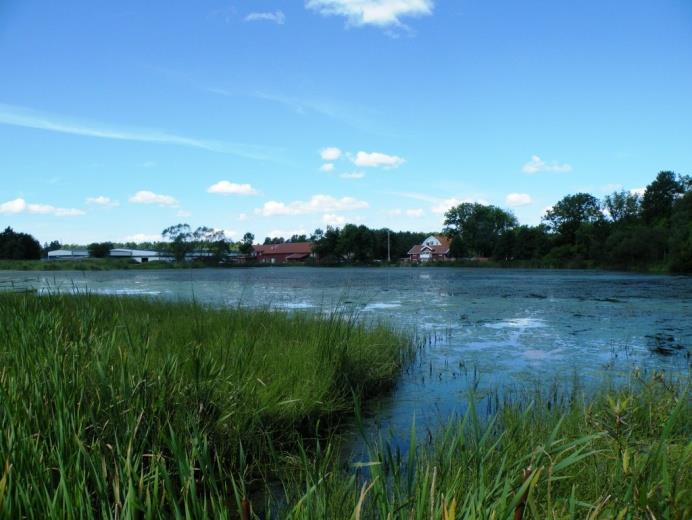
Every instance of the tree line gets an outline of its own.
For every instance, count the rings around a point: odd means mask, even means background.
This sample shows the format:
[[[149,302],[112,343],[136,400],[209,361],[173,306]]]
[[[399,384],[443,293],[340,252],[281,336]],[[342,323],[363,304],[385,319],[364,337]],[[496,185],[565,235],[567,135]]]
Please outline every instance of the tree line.
[[[493,206],[466,203],[451,209],[446,214],[444,231],[452,238],[453,252],[457,258],[474,255],[488,257],[501,261],[550,266],[573,266],[633,269],[656,269],[684,272],[692,272],[692,178],[662,170],[646,188],[643,194],[621,190],[613,192],[601,200],[588,193],[568,194],[547,211],[540,224],[536,226],[519,225],[512,213]]]
[[[597,267],[627,269],[650,269],[692,272],[692,178],[662,170],[642,193],[619,190],[600,200],[587,192],[567,195],[550,208],[537,226],[521,225],[510,211],[491,205],[464,203],[450,209],[445,215],[443,232],[451,239],[450,256],[457,259],[483,257],[512,265],[567,267]],[[364,225],[347,224],[340,228],[317,229],[311,234],[294,235],[287,239],[280,237],[265,237],[264,244],[311,241],[317,262],[322,265],[343,264],[368,264],[389,259],[395,262],[405,257],[411,247],[422,242],[430,233],[368,228]],[[248,232],[237,242],[228,239],[223,232],[204,226],[192,229],[190,225],[181,223],[162,230],[162,242],[136,243],[93,242],[87,246],[91,256],[104,258],[115,247],[151,249],[170,253],[180,262],[193,252],[202,252],[202,259],[216,264],[232,252],[248,255],[252,253],[255,236]],[[38,259],[49,251],[66,247],[55,241],[42,247],[30,234],[14,232],[9,226],[0,236],[0,259]]]

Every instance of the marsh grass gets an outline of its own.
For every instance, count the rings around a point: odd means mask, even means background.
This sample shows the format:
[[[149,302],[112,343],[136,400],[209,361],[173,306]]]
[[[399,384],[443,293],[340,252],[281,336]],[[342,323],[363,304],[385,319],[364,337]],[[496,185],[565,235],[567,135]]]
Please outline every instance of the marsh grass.
[[[354,399],[374,395],[394,382],[410,345],[408,338],[376,325],[367,328],[337,314],[326,317],[247,309],[217,310],[190,303],[167,303],[147,299],[58,294],[41,296],[9,293],[0,295],[0,468],[0,514],[5,517],[132,516],[143,510],[164,518],[193,507],[191,515],[228,510],[235,484],[249,494],[257,484],[255,478],[274,479],[276,452],[296,453],[299,441],[323,435],[354,409]]]
[[[421,435],[412,424],[408,451],[398,450],[384,438],[365,438],[368,455],[354,460],[341,442],[336,425],[365,399],[392,385],[411,352],[411,340],[377,324],[366,328],[348,316],[324,316],[243,309],[217,310],[195,304],[87,295],[0,294],[0,518],[304,518],[481,519],[530,518],[691,518],[692,452],[688,383],[634,375],[628,384],[605,388],[587,401],[577,393],[556,402],[536,394],[531,402],[505,402],[486,417],[476,413],[477,398],[470,396],[467,413],[436,432]]]
[[[692,431],[688,382],[666,380],[658,373],[647,379],[634,374],[628,384],[613,388],[604,387],[588,400],[579,397],[558,403],[539,397],[525,404],[508,403],[485,419],[480,419],[473,395],[467,413],[432,434],[418,432],[413,422],[407,451],[398,450],[384,439],[370,440],[369,456],[337,472],[329,451],[318,452],[322,459],[303,458],[302,487],[295,481],[284,486],[288,503],[295,504],[288,514],[290,518],[475,519],[653,519],[657,518],[682,519],[692,518]]]

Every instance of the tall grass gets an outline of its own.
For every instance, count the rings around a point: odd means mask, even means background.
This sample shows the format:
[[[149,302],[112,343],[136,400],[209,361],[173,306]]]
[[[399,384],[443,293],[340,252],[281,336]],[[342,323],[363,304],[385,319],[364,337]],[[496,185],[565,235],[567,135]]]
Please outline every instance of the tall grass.
[[[322,434],[317,425],[329,425],[354,409],[354,399],[366,397],[393,383],[409,345],[408,339],[383,327],[365,327],[340,316],[323,317],[256,310],[214,310],[191,303],[166,303],[143,299],[61,295],[1,294],[0,303],[0,514],[6,518],[43,517],[135,516],[143,512],[149,517],[232,515],[234,490],[247,495],[257,487],[255,479],[275,479],[274,451],[296,452],[299,440]]]
[[[399,451],[385,439],[366,438],[369,454],[354,461],[331,427],[366,398],[393,383],[411,343],[383,326],[366,328],[346,318],[275,313],[264,310],[215,310],[192,304],[91,296],[4,294],[0,296],[0,518],[234,518],[357,519],[654,518],[685,519],[692,517],[692,453],[689,388],[685,382],[634,376],[628,385],[604,389],[592,399],[547,400],[537,395],[532,403],[507,403],[487,418],[477,415],[472,395],[467,413],[438,431],[420,433],[412,424],[408,451]]]
[[[692,519],[692,434],[689,387],[686,382],[669,382],[656,373],[650,380],[634,376],[630,384],[618,389],[604,388],[592,400],[555,403],[539,397],[528,405],[508,404],[486,420],[480,421],[472,398],[468,412],[439,431],[420,434],[412,424],[408,451],[404,454],[381,439],[371,443],[370,456],[336,473],[328,451],[318,460],[303,458],[300,473],[304,483],[293,481],[284,487],[288,503],[294,504],[290,518],[477,519],[625,519]]]

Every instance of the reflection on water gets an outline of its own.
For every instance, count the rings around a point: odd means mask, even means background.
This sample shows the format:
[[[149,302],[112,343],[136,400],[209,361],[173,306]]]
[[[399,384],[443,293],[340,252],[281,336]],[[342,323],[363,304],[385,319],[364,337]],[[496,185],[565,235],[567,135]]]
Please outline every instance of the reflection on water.
[[[556,382],[564,384],[573,380],[588,381],[600,378],[603,372],[628,372],[634,367],[686,373],[689,369],[689,350],[692,346],[692,278],[601,272],[430,268],[360,268],[318,269],[291,267],[277,268],[137,271],[24,273],[0,272],[0,286],[28,286],[44,290],[85,290],[108,294],[138,294],[169,298],[190,298],[216,305],[270,306],[281,309],[323,312],[339,308],[356,314],[365,320],[385,320],[427,339],[418,361],[408,369],[393,392],[377,404],[377,421],[387,427],[407,429],[414,413],[419,424],[462,411],[469,387],[476,387],[480,391]]]

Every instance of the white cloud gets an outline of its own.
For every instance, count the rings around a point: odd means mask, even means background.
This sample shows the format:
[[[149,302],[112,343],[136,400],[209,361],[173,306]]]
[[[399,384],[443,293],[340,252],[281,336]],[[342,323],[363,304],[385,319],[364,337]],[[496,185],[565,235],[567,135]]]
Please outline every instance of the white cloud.
[[[423,217],[425,213],[423,209],[418,208],[402,210],[402,209],[397,208],[395,209],[389,210],[386,212],[388,216],[395,217],[399,217],[404,216],[412,218],[418,218]]]
[[[144,129],[119,129],[109,128],[99,124],[79,122],[60,116],[38,112],[28,109],[0,103],[0,124],[37,129],[67,134],[114,140],[176,145],[235,155],[247,158],[263,160],[271,159],[271,150],[264,147],[238,143],[228,143],[182,136],[158,130]]]
[[[138,233],[136,234],[130,235],[123,238],[123,242],[133,242],[137,243],[148,242],[157,242],[164,241],[160,235],[152,234]]]
[[[139,191],[129,198],[130,203],[143,204],[157,204],[165,206],[174,206],[178,204],[178,202],[173,196],[158,194],[150,191],[144,190],[143,191]]]
[[[476,195],[472,197],[465,197],[461,199],[456,197],[442,198],[419,193],[405,192],[395,192],[391,194],[412,199],[428,202],[432,204],[430,211],[435,214],[443,214],[453,207],[463,203],[472,203],[489,204],[488,200],[479,195]]]
[[[248,215],[245,213],[240,213],[238,216],[238,220],[241,221],[246,221],[248,219]]]
[[[189,211],[180,209],[176,214],[176,216],[183,218],[186,218],[191,216],[193,214]]]
[[[93,205],[107,207],[115,207],[119,205],[119,202],[115,201],[110,198],[106,196],[101,195],[94,197],[88,197],[85,202],[89,205]]]
[[[237,230],[229,229],[214,229],[214,231],[221,231],[226,238],[233,238],[239,236],[239,235]]]
[[[558,161],[547,162],[543,160],[537,155],[533,155],[530,160],[521,168],[524,173],[533,174],[541,172],[570,172],[573,167],[569,164],[556,162]]]
[[[26,208],[26,204],[25,200],[21,198],[18,198],[13,200],[5,202],[0,204],[0,214],[17,214],[23,212]]]
[[[337,160],[342,156],[342,152],[339,148],[335,147],[328,147],[321,150],[320,153],[321,158],[325,161],[333,161]]]
[[[280,237],[289,238],[294,235],[307,235],[309,234],[307,230],[303,228],[299,228],[290,230],[284,229],[276,229],[270,230],[267,236],[272,238],[276,237]]]
[[[394,155],[389,155],[378,152],[370,152],[358,151],[355,157],[351,158],[352,161],[355,165],[363,167],[378,167],[382,166],[388,168],[395,168],[400,166],[406,161],[402,158]]]
[[[452,197],[453,198],[441,199],[433,204],[431,211],[436,214],[443,214],[453,207],[457,206],[463,202],[472,202],[462,200]]]
[[[249,184],[245,183],[243,184],[233,183],[226,180],[222,180],[210,186],[207,190],[210,193],[228,195],[232,194],[237,195],[255,195],[259,192]]]
[[[533,200],[529,194],[519,193],[511,193],[507,195],[505,200],[507,205],[511,207],[517,207],[532,204]]]
[[[334,164],[332,163],[325,163],[320,167],[320,171],[325,172],[332,172],[334,169]]]
[[[646,190],[646,188],[644,187],[639,187],[641,188],[636,188],[629,190],[629,193],[633,195],[637,195],[641,197],[645,194]]]
[[[83,210],[72,208],[60,208],[45,204],[27,204],[26,208],[29,213],[49,215],[52,215],[60,217],[69,216],[80,216],[86,214]]]
[[[401,17],[431,15],[434,4],[433,0],[307,0],[306,7],[326,16],[344,16],[347,20],[348,24],[356,26],[371,25],[382,27],[395,26],[402,26]]]
[[[256,21],[267,21],[275,23],[282,26],[285,22],[285,14],[280,10],[272,12],[253,12],[247,15],[244,20],[249,22]]]
[[[76,216],[80,216],[86,214],[83,210],[72,208],[61,208],[46,204],[32,203],[27,203],[22,197],[0,204],[0,214],[17,214],[27,212],[32,214],[51,215],[59,217]]]
[[[367,202],[350,197],[337,198],[328,195],[318,194],[311,197],[310,201],[296,201],[287,203],[276,201],[269,201],[264,203],[263,207],[256,210],[256,213],[264,216],[287,215],[298,215],[312,213],[326,213],[359,209],[363,209],[369,206]]]
[[[346,219],[343,215],[331,214],[324,214],[322,218],[323,223],[327,225],[336,226],[341,226],[346,224]]]
[[[366,176],[364,172],[360,172],[356,171],[357,172],[352,172],[342,173],[339,177],[346,179],[355,180],[364,178]]]

